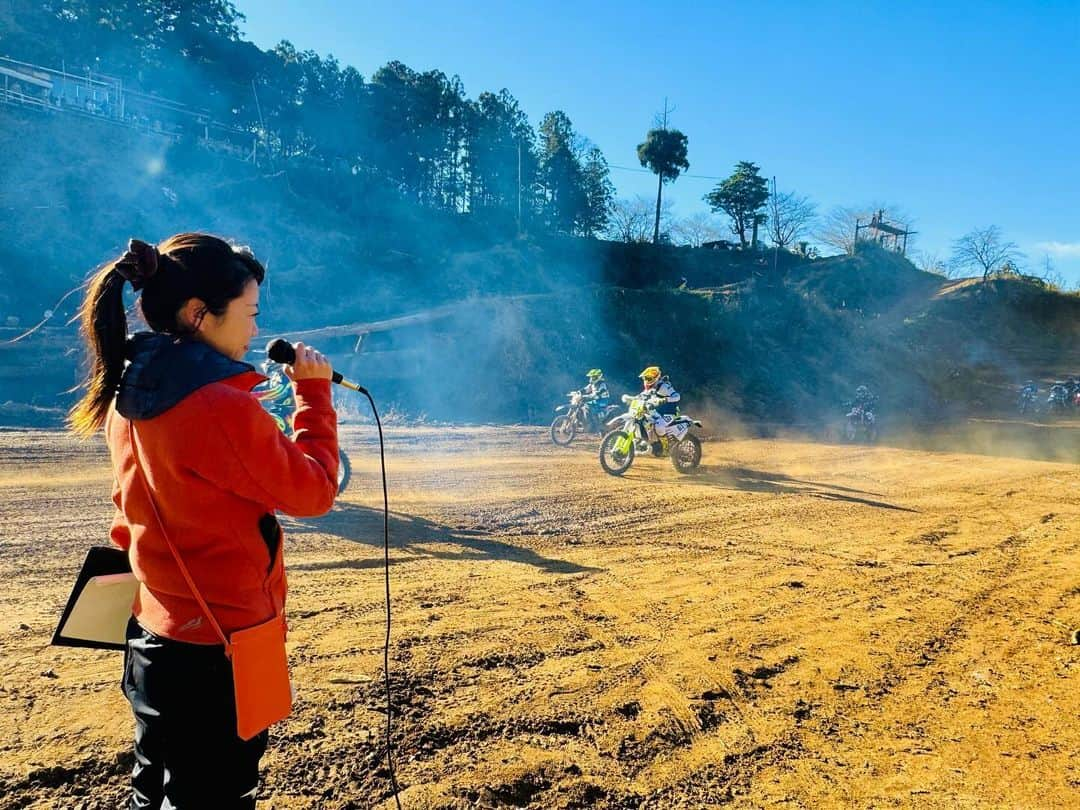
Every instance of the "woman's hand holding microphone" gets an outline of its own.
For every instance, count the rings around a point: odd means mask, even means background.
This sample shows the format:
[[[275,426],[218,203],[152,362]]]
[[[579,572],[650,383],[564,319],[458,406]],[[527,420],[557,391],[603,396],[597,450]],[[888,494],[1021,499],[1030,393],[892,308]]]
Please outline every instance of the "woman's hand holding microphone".
[[[296,342],[294,346],[295,352],[295,361],[290,365],[284,366],[284,372],[290,380],[315,379],[331,380],[333,370],[330,362],[323,354],[301,342]]]

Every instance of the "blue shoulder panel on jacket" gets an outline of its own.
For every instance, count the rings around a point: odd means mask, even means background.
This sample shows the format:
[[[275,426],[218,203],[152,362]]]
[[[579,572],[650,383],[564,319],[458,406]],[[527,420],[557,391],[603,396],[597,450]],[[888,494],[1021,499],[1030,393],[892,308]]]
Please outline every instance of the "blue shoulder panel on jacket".
[[[150,419],[170,409],[190,394],[204,386],[255,369],[249,364],[232,360],[201,341],[159,333],[143,332],[129,337],[126,349],[128,363],[123,374],[117,396],[117,411],[128,419]]]

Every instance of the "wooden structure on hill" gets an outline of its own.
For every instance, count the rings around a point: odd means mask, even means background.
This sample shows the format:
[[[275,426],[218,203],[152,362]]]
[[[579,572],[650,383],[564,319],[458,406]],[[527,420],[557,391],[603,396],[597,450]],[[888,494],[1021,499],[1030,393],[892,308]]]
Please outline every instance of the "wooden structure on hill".
[[[908,236],[917,233],[887,222],[884,215],[885,211],[881,209],[874,213],[869,223],[864,224],[858,219],[856,220],[855,235],[856,246],[860,240],[860,231],[866,232],[862,237],[862,241],[872,241],[905,256]]]

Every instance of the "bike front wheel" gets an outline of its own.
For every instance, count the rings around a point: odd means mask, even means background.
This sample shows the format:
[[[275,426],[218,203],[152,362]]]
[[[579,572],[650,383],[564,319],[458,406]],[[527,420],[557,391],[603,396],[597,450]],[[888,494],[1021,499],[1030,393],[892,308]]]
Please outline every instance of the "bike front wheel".
[[[352,470],[351,467],[351,461],[343,449],[339,448],[339,464],[337,480],[338,486],[338,493],[339,495],[345,491],[351,479]]]
[[[629,469],[633,462],[635,454],[634,442],[632,434],[619,430],[609,432],[604,436],[600,444],[599,455],[600,464],[606,473],[616,476],[621,476]]]
[[[552,442],[559,446],[568,446],[573,440],[577,431],[577,427],[574,419],[567,415],[560,415],[553,420],[550,429],[550,434]]]

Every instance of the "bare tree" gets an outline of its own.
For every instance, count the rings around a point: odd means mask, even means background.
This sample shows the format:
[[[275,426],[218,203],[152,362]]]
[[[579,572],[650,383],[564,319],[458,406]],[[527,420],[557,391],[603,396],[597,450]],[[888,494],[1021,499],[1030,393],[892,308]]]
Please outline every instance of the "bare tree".
[[[1051,288],[1057,290],[1065,290],[1067,285],[1064,276],[1058,271],[1054,262],[1049,254],[1045,254],[1039,268],[1039,274],[1043,281]]]
[[[945,277],[949,277],[949,267],[947,262],[938,253],[931,251],[916,251],[911,257],[913,262],[921,271]]]
[[[654,221],[653,202],[647,198],[639,195],[632,199],[620,198],[613,203],[605,234],[611,240],[631,243],[652,241]],[[670,201],[664,200],[661,206],[661,217],[667,220],[670,216],[672,205]]]
[[[820,219],[813,237],[820,243],[842,251],[850,255],[854,253],[855,245],[855,231],[857,222],[868,223],[876,212],[883,211],[886,220],[906,230],[910,230],[913,220],[909,215],[896,205],[874,204],[854,207],[836,206]]]
[[[787,248],[800,240],[816,217],[816,206],[809,197],[799,196],[792,192],[771,194],[767,204],[767,226],[770,239],[774,245],[780,248]]]
[[[956,270],[974,269],[982,271],[983,282],[987,280],[995,271],[1000,271],[1006,264],[1013,268],[1023,257],[1016,243],[1004,240],[1000,228],[994,224],[984,228],[976,228],[955,241],[950,263]]]
[[[699,248],[703,243],[718,239],[721,233],[721,229],[715,218],[707,212],[699,212],[685,218],[676,220],[671,227],[671,234],[673,242]]]

